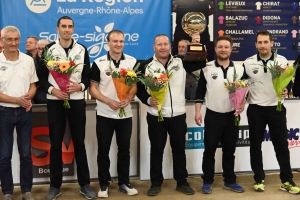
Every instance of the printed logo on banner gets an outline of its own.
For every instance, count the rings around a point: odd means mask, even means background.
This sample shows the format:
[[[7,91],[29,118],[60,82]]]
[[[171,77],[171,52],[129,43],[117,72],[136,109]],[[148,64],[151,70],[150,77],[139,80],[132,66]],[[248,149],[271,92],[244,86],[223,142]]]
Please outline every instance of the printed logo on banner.
[[[49,127],[44,126],[32,127],[32,135],[31,139],[32,151],[31,155],[33,162],[33,178],[39,178],[50,177],[50,146],[51,148],[49,137]],[[70,136],[70,133],[66,134],[65,133],[65,137],[62,143],[62,155],[63,167],[62,171],[64,176],[70,176],[74,175],[74,147],[73,142]]]
[[[300,147],[300,140],[299,136],[300,136],[299,128],[291,128],[287,130],[287,136],[288,146],[289,148],[293,148]],[[263,141],[267,142],[272,141],[271,136],[269,130],[265,130],[264,137],[263,136]]]
[[[51,4],[51,0],[25,0],[26,2],[26,6],[27,4],[28,9],[35,13],[43,13],[45,12],[50,8]]]
[[[89,32],[84,34],[85,35],[73,34],[72,37],[76,40],[83,40],[86,45],[90,58],[97,58],[104,48],[105,51],[109,51],[109,46],[108,48],[106,37],[109,32],[114,29],[115,22],[114,24],[114,22],[106,24],[103,29],[102,27],[96,25],[94,26],[95,30]],[[138,46],[139,34],[137,33],[124,33],[124,46]],[[58,39],[59,38],[59,34],[55,33],[44,32],[40,32],[39,36],[41,39],[45,39],[50,41],[54,41]],[[87,46],[92,43],[94,43],[90,46]]]
[[[236,147],[248,147],[250,146],[249,131],[249,127],[248,125],[246,126],[243,125],[239,126],[239,132],[238,139],[236,143]],[[218,148],[222,148],[221,143],[219,143],[218,146]]]
[[[189,127],[187,128],[186,141],[186,148],[184,148],[188,150],[193,149],[204,149],[204,127]]]

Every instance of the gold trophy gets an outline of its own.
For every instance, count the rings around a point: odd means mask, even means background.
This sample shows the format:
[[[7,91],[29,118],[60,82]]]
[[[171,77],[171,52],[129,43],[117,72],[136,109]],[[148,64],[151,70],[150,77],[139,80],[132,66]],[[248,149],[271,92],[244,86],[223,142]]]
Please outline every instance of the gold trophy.
[[[182,21],[182,27],[185,32],[190,36],[195,33],[199,33],[199,34],[203,33],[206,28],[207,24],[207,22],[206,18],[204,14],[200,12],[188,12],[183,16]],[[207,55],[207,53],[205,45],[192,41],[191,43],[187,45],[185,52],[185,55],[183,60],[190,61],[202,61],[206,59]]]

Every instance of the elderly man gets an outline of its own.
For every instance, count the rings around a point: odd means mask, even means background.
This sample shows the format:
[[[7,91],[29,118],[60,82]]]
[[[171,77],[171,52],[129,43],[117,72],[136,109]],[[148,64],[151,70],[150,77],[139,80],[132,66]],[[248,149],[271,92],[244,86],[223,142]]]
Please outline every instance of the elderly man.
[[[26,200],[34,200],[31,193],[33,177],[32,167],[31,148],[32,113],[31,108],[32,107],[31,100],[36,92],[36,88],[35,84],[38,80],[33,59],[29,56],[23,53],[18,50],[20,43],[20,32],[15,26],[7,26],[2,29],[2,34],[1,41],[4,47],[4,52],[0,54],[0,136],[0,178],[2,190],[5,200],[12,200],[13,188],[12,166],[11,164],[14,136],[14,128],[16,128],[18,144],[18,149],[20,157],[20,182],[22,194],[22,198]]]
[[[4,47],[2,41],[0,41],[0,54],[4,49]]]

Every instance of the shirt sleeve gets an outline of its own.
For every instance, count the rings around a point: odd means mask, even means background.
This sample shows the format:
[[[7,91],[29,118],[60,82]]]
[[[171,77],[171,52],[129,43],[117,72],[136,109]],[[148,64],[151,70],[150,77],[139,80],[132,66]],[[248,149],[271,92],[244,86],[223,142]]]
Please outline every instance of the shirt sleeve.
[[[96,63],[94,62],[93,62],[90,72],[90,81],[99,83],[101,79],[100,78],[100,70]]]

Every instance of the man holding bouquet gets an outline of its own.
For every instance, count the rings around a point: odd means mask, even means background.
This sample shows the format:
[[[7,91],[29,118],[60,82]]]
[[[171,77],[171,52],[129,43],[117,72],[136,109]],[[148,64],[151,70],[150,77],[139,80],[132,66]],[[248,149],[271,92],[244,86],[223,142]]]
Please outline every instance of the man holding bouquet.
[[[195,123],[200,126],[202,125],[202,119],[201,108],[205,97],[206,107],[206,112],[204,120],[205,127],[204,128],[204,143],[205,149],[203,155],[203,160],[202,167],[203,173],[202,177],[203,181],[201,192],[205,194],[210,194],[212,190],[212,184],[214,180],[215,154],[219,142],[221,142],[223,154],[222,162],[224,182],[223,188],[237,192],[244,192],[244,188],[236,183],[236,176],[234,172],[234,167],[236,143],[238,138],[239,128],[234,122],[235,115],[234,117],[235,109],[230,102],[229,91],[224,86],[224,82],[234,82],[241,79],[244,72],[243,66],[232,61],[230,57],[232,50],[232,38],[228,36],[220,36],[215,39],[215,49],[217,60],[213,61],[207,63],[205,68],[201,70],[196,94],[195,107]],[[239,113],[243,112],[245,100],[237,112]],[[234,74],[236,78],[234,81]]]
[[[76,42],[72,37],[74,30],[74,22],[69,16],[63,16],[58,20],[56,29],[60,36],[56,41],[52,42],[45,47],[40,63],[39,69],[40,87],[47,92],[47,105],[51,147],[50,152],[50,188],[45,200],[51,200],[55,199],[61,195],[60,188],[62,184],[62,143],[64,136],[66,125],[66,120],[68,120],[75,151],[75,158],[77,169],[77,175],[80,188],[80,193],[88,199],[95,199],[96,195],[93,191],[90,185],[90,178],[84,139],[85,141],[86,109],[86,103],[84,99],[84,92],[89,86],[89,81],[90,63],[88,53],[86,47]],[[54,75],[49,63],[45,61],[48,56],[56,58],[50,62],[59,64],[59,69],[66,72],[76,64],[75,73],[70,74],[68,81],[61,81],[58,77],[63,78],[63,75],[58,74]],[[68,106],[63,102],[68,103]]]
[[[98,177],[100,185],[100,189],[98,193],[98,197],[108,197],[109,186],[111,179],[109,170],[110,166],[109,154],[112,138],[115,131],[116,135],[116,140],[118,147],[117,167],[119,191],[127,194],[128,195],[135,195],[139,193],[130,183],[129,177],[130,161],[130,142],[132,131],[132,116],[133,116],[130,103],[136,94],[137,88],[136,83],[133,83],[130,87],[125,99],[121,101],[118,97],[121,92],[118,87],[114,82],[113,73],[122,73],[122,71],[132,70],[136,63],[136,59],[123,53],[124,45],[124,33],[118,30],[112,30],[107,36],[107,43],[110,49],[107,54],[95,60],[92,66],[90,76],[90,94],[96,99],[97,107],[97,118],[96,131],[98,143],[98,154],[97,158],[98,168]],[[124,115],[120,115],[120,110],[123,109],[126,114]]]
[[[276,65],[281,68],[287,67],[288,63],[286,58],[277,54],[276,59],[272,49],[274,42],[270,33],[266,30],[257,32],[255,45],[258,51],[258,53],[245,60],[244,65],[246,74],[254,81],[253,87],[250,87],[249,94],[247,100],[249,104],[247,111],[249,130],[251,166],[254,173],[254,177],[255,181],[254,188],[255,191],[264,191],[264,184],[265,174],[263,168],[263,164],[261,146],[265,132],[266,125],[268,125],[278,163],[280,167],[280,177],[282,184],[280,189],[295,194],[300,194],[300,189],[293,181],[293,175],[291,169],[289,152],[287,138],[287,130],[286,109],[282,104],[282,110],[278,111],[276,110],[278,103],[278,96],[276,95],[272,81],[272,75],[268,69],[263,66],[269,66],[276,61]],[[285,88],[281,94],[281,98],[287,98],[287,89]]]
[[[138,83],[138,89],[137,96],[144,104],[148,106],[147,120],[148,126],[148,132],[151,145],[150,156],[150,170],[151,186],[148,192],[148,196],[156,196],[161,190],[161,186],[164,179],[162,172],[162,164],[163,154],[167,138],[167,134],[169,134],[173,157],[173,165],[174,177],[177,182],[176,190],[189,195],[194,194],[194,190],[189,185],[187,181],[188,174],[186,168],[185,141],[185,137],[187,129],[185,103],[185,90],[186,72],[180,58],[174,58],[170,53],[170,48],[171,48],[169,39],[165,34],[160,34],[155,37],[153,46],[155,53],[153,57],[141,64],[139,69],[141,70],[142,74],[147,75],[151,71],[155,72],[157,71],[164,72],[168,71],[167,75],[169,79],[162,105],[157,98],[152,97],[146,90],[144,85]],[[159,112],[158,106],[161,109]]]

